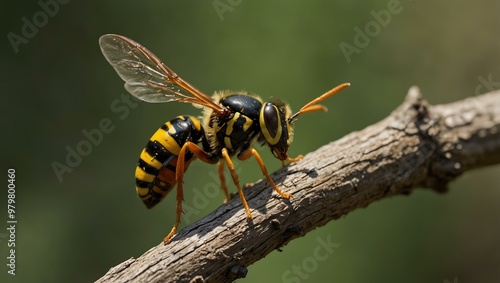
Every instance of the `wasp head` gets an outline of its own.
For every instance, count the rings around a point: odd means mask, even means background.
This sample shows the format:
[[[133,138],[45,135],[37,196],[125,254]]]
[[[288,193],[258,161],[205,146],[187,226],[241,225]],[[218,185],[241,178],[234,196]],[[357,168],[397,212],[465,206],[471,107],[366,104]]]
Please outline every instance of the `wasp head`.
[[[288,159],[287,152],[292,140],[293,134],[293,128],[292,123],[300,114],[317,111],[328,111],[325,106],[316,104],[335,94],[346,87],[350,86],[350,83],[344,83],[337,86],[320,96],[314,99],[302,107],[299,111],[292,115],[290,108],[284,101],[277,99],[272,99],[263,105],[260,111],[259,122],[261,130],[261,135],[259,140],[269,145],[274,156],[282,161]]]

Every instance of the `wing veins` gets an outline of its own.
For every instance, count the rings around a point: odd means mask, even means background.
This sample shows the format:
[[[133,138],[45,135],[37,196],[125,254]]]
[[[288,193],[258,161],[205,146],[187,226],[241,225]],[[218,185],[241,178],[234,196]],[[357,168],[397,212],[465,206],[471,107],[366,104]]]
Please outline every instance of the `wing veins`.
[[[210,97],[179,77],[174,71],[169,68],[155,55],[145,47],[134,41],[123,36],[110,34],[102,36],[99,41],[103,53],[105,57],[125,83],[125,88],[133,95],[139,99],[152,103],[156,103],[176,101],[200,105],[205,107],[209,107],[219,114],[228,114],[226,109],[212,101]]]

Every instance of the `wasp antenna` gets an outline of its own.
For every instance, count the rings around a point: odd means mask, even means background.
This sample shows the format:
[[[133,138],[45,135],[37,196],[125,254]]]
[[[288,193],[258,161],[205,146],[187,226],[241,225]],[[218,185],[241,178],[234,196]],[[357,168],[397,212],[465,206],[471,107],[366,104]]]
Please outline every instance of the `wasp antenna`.
[[[308,103],[302,107],[299,111],[294,114],[288,119],[290,124],[293,120],[294,120],[300,115],[304,113],[316,111],[326,111],[328,110],[325,106],[316,104],[320,102],[337,93],[347,87],[351,84],[346,82],[337,86]]]

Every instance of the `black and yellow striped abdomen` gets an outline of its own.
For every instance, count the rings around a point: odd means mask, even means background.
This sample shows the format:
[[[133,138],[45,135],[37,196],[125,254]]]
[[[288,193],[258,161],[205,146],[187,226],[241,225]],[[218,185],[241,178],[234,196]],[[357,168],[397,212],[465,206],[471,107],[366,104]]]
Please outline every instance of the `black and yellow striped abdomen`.
[[[181,149],[184,144],[189,141],[195,143],[203,142],[203,147],[208,146],[203,129],[198,119],[191,116],[179,116],[161,126],[153,135],[141,153],[135,174],[136,180],[136,191],[147,207],[151,208],[161,201],[166,195],[176,185],[176,171],[177,159]],[[190,163],[194,158],[193,153],[187,152],[185,159],[186,164],[184,172]]]

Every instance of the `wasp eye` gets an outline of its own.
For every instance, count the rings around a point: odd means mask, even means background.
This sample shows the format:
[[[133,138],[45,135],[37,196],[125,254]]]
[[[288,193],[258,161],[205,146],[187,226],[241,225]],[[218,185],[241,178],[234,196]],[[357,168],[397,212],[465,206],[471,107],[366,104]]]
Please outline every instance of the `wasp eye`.
[[[274,138],[276,136],[277,128],[278,130],[279,118],[278,113],[276,107],[270,103],[269,104],[268,102],[264,108],[264,122],[270,136]]]
[[[277,107],[273,103],[267,102],[263,107],[260,114],[260,123],[262,132],[267,142],[272,145],[276,144],[280,140],[282,132],[282,128],[281,124],[280,115]]]

